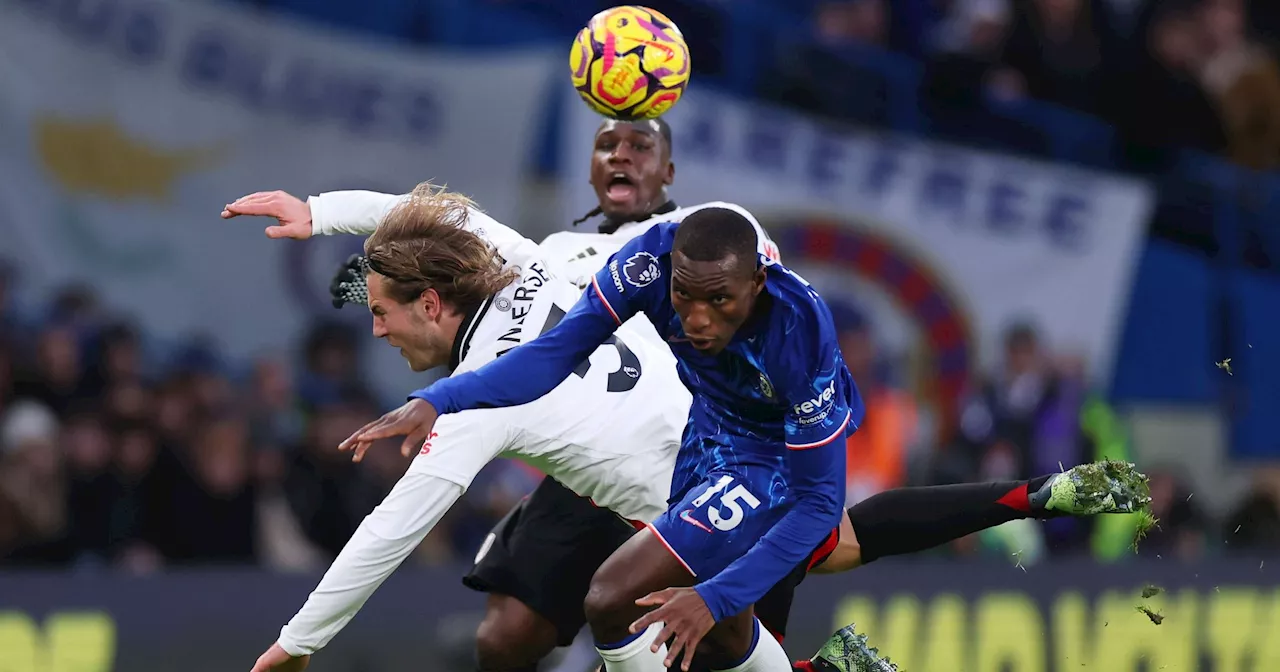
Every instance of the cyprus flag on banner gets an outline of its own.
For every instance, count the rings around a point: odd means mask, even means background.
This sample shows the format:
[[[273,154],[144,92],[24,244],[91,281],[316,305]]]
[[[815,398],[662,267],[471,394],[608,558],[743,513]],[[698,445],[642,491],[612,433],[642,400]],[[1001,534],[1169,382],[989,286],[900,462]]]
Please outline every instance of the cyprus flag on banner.
[[[540,100],[560,56],[543,52],[470,57],[388,47],[290,23],[228,5],[159,0],[74,4],[4,0],[0,9],[0,256],[18,263],[25,286],[39,292],[71,281],[88,282],[111,307],[133,314],[151,334],[177,338],[193,332],[210,333],[237,355],[291,344],[311,314],[357,320],[364,330],[368,319],[355,310],[333,311],[327,300],[327,282],[337,262],[359,247],[359,240],[267,241],[257,220],[219,220],[221,205],[251,190],[283,189],[301,196],[347,187],[402,192],[429,178],[472,196],[497,218],[515,214],[522,167],[539,118],[518,101]],[[387,350],[397,373],[405,368],[392,351]]]

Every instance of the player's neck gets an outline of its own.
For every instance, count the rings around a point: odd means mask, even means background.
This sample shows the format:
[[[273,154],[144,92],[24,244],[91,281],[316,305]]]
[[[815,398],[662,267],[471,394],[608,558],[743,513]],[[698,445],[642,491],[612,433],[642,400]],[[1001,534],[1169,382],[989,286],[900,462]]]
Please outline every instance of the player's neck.
[[[764,325],[768,324],[768,317],[773,305],[773,298],[763,289],[755,300],[750,315],[734,335],[734,341],[745,341],[759,334]]]

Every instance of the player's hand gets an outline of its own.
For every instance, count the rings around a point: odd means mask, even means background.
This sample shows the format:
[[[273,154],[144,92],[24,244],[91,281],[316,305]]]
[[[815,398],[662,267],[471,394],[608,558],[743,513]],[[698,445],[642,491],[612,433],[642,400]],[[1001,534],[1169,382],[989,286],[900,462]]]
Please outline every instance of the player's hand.
[[[362,460],[365,452],[377,440],[398,436],[407,436],[401,446],[401,452],[406,458],[419,448],[429,435],[438,417],[436,409],[429,403],[420,399],[414,399],[399,408],[364,426],[339,445],[339,450],[343,451],[354,450],[353,461],[358,462]]]
[[[241,215],[274,217],[278,224],[269,226],[264,230],[268,238],[288,238],[303,240],[311,237],[313,232],[311,211],[308,203],[288,193],[279,190],[267,192],[258,192],[244,196],[225,206],[221,214],[221,218],[228,219]]]
[[[669,668],[674,665],[680,654],[684,652],[681,669],[687,672],[699,643],[715,624],[715,619],[703,599],[692,587],[679,587],[655,592],[635,601],[638,606],[659,606],[630,625],[631,634],[641,632],[654,623],[661,622],[665,625],[651,646],[651,651],[656,653],[663,644],[671,640],[664,666]]]
[[[329,288],[332,305],[339,310],[347,303],[364,307],[368,302],[368,291],[365,273],[365,258],[358,254],[352,254],[338,270],[332,280]]]
[[[308,667],[310,655],[294,657],[283,650],[277,642],[258,658],[251,672],[300,672]]]

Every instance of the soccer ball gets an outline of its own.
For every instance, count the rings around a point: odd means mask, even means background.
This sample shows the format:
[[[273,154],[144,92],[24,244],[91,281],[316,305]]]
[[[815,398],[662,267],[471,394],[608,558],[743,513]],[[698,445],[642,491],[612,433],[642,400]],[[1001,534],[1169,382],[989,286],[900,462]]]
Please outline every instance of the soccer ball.
[[[575,37],[569,60],[573,84],[584,101],[594,110],[608,117],[625,120],[652,119],[664,114],[680,99],[690,76],[689,50],[680,31],[673,22],[660,12],[642,6],[619,6],[597,13]]]

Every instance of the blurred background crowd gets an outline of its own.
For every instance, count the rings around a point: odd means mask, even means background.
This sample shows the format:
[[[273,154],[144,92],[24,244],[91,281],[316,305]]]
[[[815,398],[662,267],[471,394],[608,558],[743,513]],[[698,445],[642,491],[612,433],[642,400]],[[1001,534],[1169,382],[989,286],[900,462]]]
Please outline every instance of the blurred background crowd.
[[[279,569],[315,570],[327,566],[367,513],[383,498],[408,465],[394,446],[386,446],[359,468],[335,448],[340,441],[383,410],[368,390],[353,339],[363,335],[340,323],[317,323],[293,353],[263,358],[246,367],[231,366],[211,345],[194,343],[167,350],[156,346],[84,286],[59,291],[51,304],[20,307],[13,276],[7,273],[0,296],[3,331],[0,344],[0,561],[10,566],[113,567],[143,573],[168,567],[259,564]],[[441,563],[474,552],[494,521],[536,484],[539,474],[519,463],[503,460],[488,471],[420,550],[423,561]]]
[[[130,314],[97,295],[92,276],[51,293],[26,291],[19,258],[0,272],[0,566],[114,567],[142,573],[173,566],[255,564],[284,569],[322,569],[407,466],[394,449],[377,450],[358,468],[333,449],[340,439],[387,407],[360,355],[367,332],[349,321],[315,321],[291,348],[244,362],[223,355],[215,332],[174,345],[149,337]],[[1144,175],[1164,186],[1184,169],[1188,149],[1240,166],[1246,215],[1269,212],[1269,171],[1280,167],[1280,2],[1237,0],[841,0],[776,3],[673,0],[653,3],[681,25],[694,53],[694,79],[839,123],[919,134],[932,139]],[[1106,393],[1089,382],[1081,360],[1053,350],[1036,323],[1010,320],[996,362],[969,380],[957,417],[940,428],[908,388],[901,352],[878,336],[873,317],[855,305],[837,306],[845,357],[869,404],[866,426],[849,440],[849,502],[892,487],[1028,477],[1102,457],[1133,458],[1130,434]],[[1148,464],[1159,525],[1141,552],[1189,558],[1240,551],[1280,550],[1280,478],[1272,467],[1280,449],[1273,441],[1269,462],[1259,463],[1228,505],[1207,512],[1181,467]],[[289,14],[390,40],[448,44],[442,1],[243,0],[257,11]],[[540,474],[512,461],[493,463],[417,554],[423,563],[466,561],[497,518],[535,485]],[[504,44],[525,40],[563,42],[601,3],[488,0],[466,10],[468,39]],[[1003,529],[941,551],[953,554],[998,554],[1039,545],[1053,553],[1118,557],[1128,540],[1107,539],[1087,521],[1057,521],[1049,525]],[[1205,258],[1222,259],[1224,244],[1204,190],[1168,187],[1153,215],[1151,236],[1180,244]],[[1272,268],[1274,233],[1246,225],[1233,267]]]

